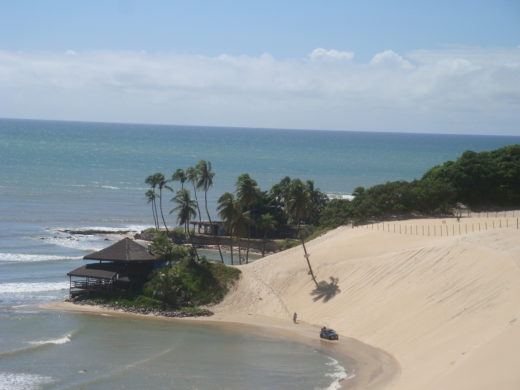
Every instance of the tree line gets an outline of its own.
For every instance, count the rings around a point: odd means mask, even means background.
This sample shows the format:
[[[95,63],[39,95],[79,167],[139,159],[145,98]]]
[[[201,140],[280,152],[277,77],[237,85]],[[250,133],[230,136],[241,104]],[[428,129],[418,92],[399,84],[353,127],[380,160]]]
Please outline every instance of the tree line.
[[[484,207],[511,207],[520,206],[520,145],[512,145],[494,151],[477,153],[467,150],[455,161],[450,161],[430,169],[419,179],[411,181],[395,181],[366,188],[358,186],[353,193],[353,199],[330,199],[314,185],[313,181],[287,177],[267,190],[262,190],[254,179],[246,172],[237,178],[234,191],[224,193],[218,198],[217,209],[218,215],[229,235],[231,261],[233,265],[234,241],[238,248],[238,263],[248,262],[251,238],[262,239],[264,243],[271,237],[287,237],[292,230],[301,243],[311,278],[317,284],[304,240],[314,232],[352,223],[359,224],[369,220],[393,218],[411,215],[423,216],[452,214],[455,202],[461,202],[473,208]],[[184,169],[176,169],[168,180],[163,173],[156,173],[146,178],[146,182],[151,188],[145,193],[151,206],[156,230],[163,226],[167,237],[171,236],[164,217],[162,200],[165,190],[175,192],[171,200],[175,206],[168,213],[177,215],[177,221],[198,257],[193,241],[193,233],[188,226],[197,216],[200,223],[202,218],[197,192],[203,192],[205,213],[211,225],[212,221],[208,208],[207,192],[212,187],[215,174],[209,161],[201,160],[197,165]],[[219,238],[213,231],[222,263],[223,257]],[[176,193],[170,185],[178,181],[181,187]],[[247,243],[242,247],[243,239]],[[191,186],[192,191],[184,186]]]
[[[320,225],[335,227],[351,222],[362,223],[370,219],[383,219],[408,215],[429,216],[452,214],[454,205],[459,202],[473,209],[520,206],[520,145],[511,145],[493,151],[476,153],[472,151],[466,151],[457,159],[429,169],[420,179],[411,181],[397,181],[376,185],[369,188],[356,187],[353,200],[331,200],[320,215]]]

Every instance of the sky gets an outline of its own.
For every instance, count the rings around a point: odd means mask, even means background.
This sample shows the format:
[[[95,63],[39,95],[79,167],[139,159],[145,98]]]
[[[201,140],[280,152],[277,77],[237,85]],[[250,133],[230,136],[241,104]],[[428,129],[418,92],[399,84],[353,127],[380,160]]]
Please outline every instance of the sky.
[[[459,1],[387,0],[212,1],[106,0],[102,1],[0,0],[0,117],[193,125],[372,131],[520,135],[520,0]]]

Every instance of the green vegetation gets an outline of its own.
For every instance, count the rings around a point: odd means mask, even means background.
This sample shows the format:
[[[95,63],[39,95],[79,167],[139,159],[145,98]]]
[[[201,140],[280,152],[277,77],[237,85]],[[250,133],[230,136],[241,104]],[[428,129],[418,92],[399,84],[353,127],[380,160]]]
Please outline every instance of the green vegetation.
[[[149,276],[147,281],[140,288],[130,291],[91,291],[87,299],[96,304],[101,304],[132,311],[144,312],[155,311],[180,311],[187,315],[202,315],[207,314],[207,310],[200,310],[195,306],[213,304],[221,301],[229,289],[238,279],[241,271],[218,262],[208,261],[203,257],[197,261],[194,252],[172,244],[162,236],[158,236],[151,246],[154,251],[159,251],[161,259],[165,261],[166,265],[153,271]]]
[[[369,219],[380,219],[410,215],[447,215],[452,214],[455,203],[460,202],[474,209],[502,207],[520,207],[520,145],[512,145],[494,151],[477,153],[468,151],[455,161],[449,161],[426,172],[420,180],[390,182],[368,188],[359,187],[354,190],[354,200],[334,200],[328,203],[321,214],[320,225],[334,227],[351,222],[360,223]]]
[[[143,288],[143,295],[147,297],[155,299],[174,307],[212,304],[220,302],[227,292],[230,286],[238,279],[240,272],[238,269],[226,266],[221,263],[208,261],[204,258],[200,261],[195,261],[193,256],[186,256],[182,261],[167,267],[160,268],[152,272],[148,281]]]
[[[455,204],[460,202],[472,208],[513,207],[520,205],[520,145],[513,145],[493,151],[477,153],[468,151],[455,161],[449,161],[426,172],[421,179],[410,181],[397,181],[376,185],[369,188],[357,187],[353,194],[353,200],[330,199],[314,186],[314,182],[286,177],[267,191],[262,191],[255,180],[245,173],[238,176],[234,193],[228,192],[219,197],[217,210],[230,239],[231,262],[234,263],[233,244],[238,244],[238,264],[249,262],[249,247],[261,240],[263,254],[268,241],[278,242],[280,248],[293,246],[297,238],[302,246],[311,278],[317,283],[305,244],[306,240],[313,238],[331,228],[350,223],[357,224],[372,220],[412,216],[451,215]],[[174,170],[170,181],[166,181],[163,174],[157,173],[148,177],[145,182],[151,186],[145,195],[151,206],[157,233],[162,219],[168,237],[178,243],[188,240],[192,245],[194,253],[198,257],[189,229],[190,220],[201,216],[196,190],[204,190],[204,202],[207,216],[211,224],[211,218],[207,204],[207,192],[212,186],[215,175],[209,161],[202,160],[194,167]],[[163,189],[174,190],[166,184],[177,181],[181,183],[181,189],[172,200],[178,205],[171,211],[177,213],[179,223],[184,226],[184,232],[177,230],[170,235],[164,221],[161,202]],[[187,286],[197,284],[194,279],[187,284],[183,284],[183,292],[169,291],[167,300],[176,302],[183,299],[204,300]],[[177,263],[166,277],[178,288],[180,277],[186,269]],[[191,199],[190,191],[183,186],[186,181],[192,183],[195,200]],[[216,239],[222,259],[219,240],[212,231],[212,236]],[[202,274],[205,270],[197,265],[198,269]],[[245,251],[241,240],[246,240]],[[276,238],[287,240],[280,243]]]

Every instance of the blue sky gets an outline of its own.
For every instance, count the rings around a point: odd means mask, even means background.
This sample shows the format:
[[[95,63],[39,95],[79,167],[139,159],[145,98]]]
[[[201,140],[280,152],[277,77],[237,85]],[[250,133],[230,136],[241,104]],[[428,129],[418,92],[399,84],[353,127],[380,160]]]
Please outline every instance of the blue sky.
[[[206,1],[19,1],[0,1],[0,100],[0,117],[15,117],[185,124],[332,129],[344,130],[506,134],[520,134],[520,115],[516,108],[520,103],[520,2],[516,0],[477,1]]]

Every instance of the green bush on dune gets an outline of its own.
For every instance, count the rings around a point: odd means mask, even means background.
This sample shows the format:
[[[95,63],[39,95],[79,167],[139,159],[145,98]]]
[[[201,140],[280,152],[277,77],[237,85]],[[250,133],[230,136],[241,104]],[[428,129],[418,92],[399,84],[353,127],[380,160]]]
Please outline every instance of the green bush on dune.
[[[220,302],[228,290],[239,277],[240,273],[238,269],[227,266],[221,263],[206,260],[203,256],[200,261],[196,261],[193,256],[187,256],[181,262],[155,270],[150,276],[148,281],[143,288],[143,294],[148,297],[164,302],[172,306],[203,305],[216,303]]]

